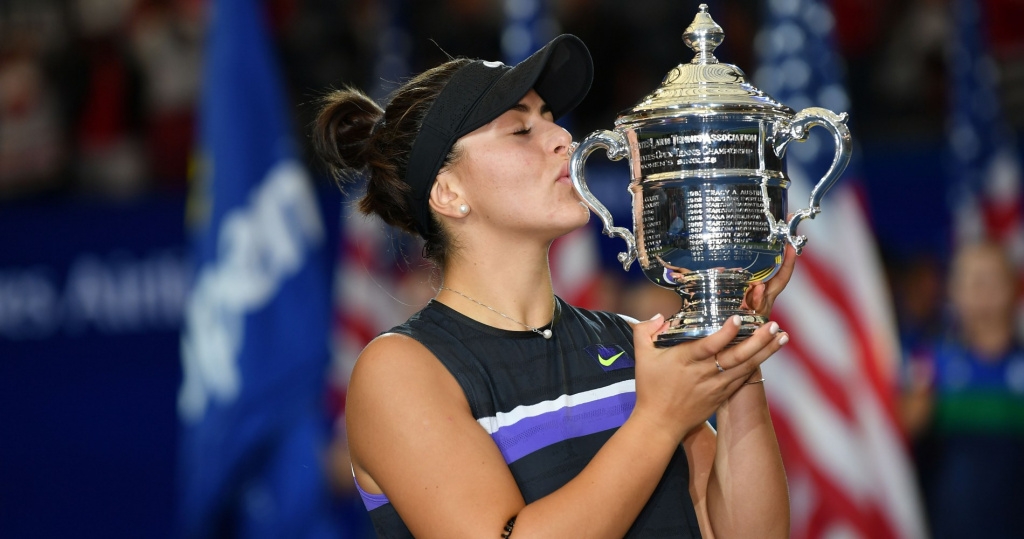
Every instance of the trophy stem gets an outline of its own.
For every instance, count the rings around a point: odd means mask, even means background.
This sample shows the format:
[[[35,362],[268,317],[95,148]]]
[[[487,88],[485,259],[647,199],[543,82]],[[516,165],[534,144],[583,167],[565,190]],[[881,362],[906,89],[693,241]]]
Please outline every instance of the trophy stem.
[[[739,315],[741,319],[741,327],[732,344],[736,344],[749,336],[767,320],[750,309],[743,308],[743,300],[752,276],[749,272],[741,270],[704,270],[686,274],[678,280],[679,286],[674,289],[682,298],[682,309],[675,315],[669,319],[670,328],[656,339],[655,346],[666,347],[702,338],[715,333],[732,315]]]

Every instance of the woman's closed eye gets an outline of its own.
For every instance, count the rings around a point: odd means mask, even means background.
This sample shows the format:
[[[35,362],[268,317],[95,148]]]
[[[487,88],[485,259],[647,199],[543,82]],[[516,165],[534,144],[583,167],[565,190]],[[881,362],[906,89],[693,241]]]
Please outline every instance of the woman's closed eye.
[[[523,127],[512,133],[515,135],[527,135],[531,133],[532,129],[532,127]]]

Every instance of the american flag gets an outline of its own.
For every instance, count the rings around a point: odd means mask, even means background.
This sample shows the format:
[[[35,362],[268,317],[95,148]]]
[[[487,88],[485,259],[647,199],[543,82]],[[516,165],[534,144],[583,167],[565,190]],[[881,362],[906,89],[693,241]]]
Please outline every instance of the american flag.
[[[881,538],[919,538],[927,535],[908,448],[895,414],[895,393],[899,356],[895,322],[876,245],[857,190],[855,163],[824,199],[820,216],[800,226],[809,239],[791,282],[774,307],[773,318],[792,335],[792,341],[765,365],[769,403],[790,482],[793,538],[846,537]],[[841,60],[834,52],[834,18],[827,4],[816,0],[766,1],[765,23],[754,41],[762,63],[754,76],[757,87],[798,111],[809,106],[822,106],[837,112],[848,111],[849,101],[844,87]],[[804,206],[814,183],[833,161],[834,149],[824,130],[812,130],[808,141],[789,146],[786,157],[790,179],[790,212]]]
[[[401,290],[402,283],[410,279],[426,279],[412,270],[423,264],[416,251],[416,262],[405,257],[411,249],[404,246],[398,233],[388,230],[387,226],[377,218],[360,215],[353,202],[346,202],[341,214],[343,233],[340,237],[339,260],[335,267],[334,294],[335,313],[332,335],[333,359],[331,381],[338,408],[334,411],[339,419],[343,419],[344,396],[351,371],[361,350],[380,333],[402,322],[413,312],[425,305],[424,299],[410,297]]]
[[[951,204],[953,209],[955,241],[959,244],[991,239],[1004,245],[1017,267],[1024,267],[1024,211],[1021,194],[1021,164],[1011,129],[1004,120],[996,88],[998,66],[988,51],[983,21],[982,3],[972,0],[957,0],[952,6],[955,25],[948,63],[950,76],[949,154],[952,158],[950,185]]]

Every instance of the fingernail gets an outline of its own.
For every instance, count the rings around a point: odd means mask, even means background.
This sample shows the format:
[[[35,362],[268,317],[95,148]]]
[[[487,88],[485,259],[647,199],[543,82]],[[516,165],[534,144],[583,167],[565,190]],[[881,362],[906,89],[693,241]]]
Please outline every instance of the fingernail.
[[[769,327],[769,333],[773,335],[779,332],[779,327],[778,323],[773,321]]]
[[[779,339],[779,341],[778,341],[780,345],[784,345],[788,343],[789,339],[788,334],[783,334]]]
[[[730,319],[730,320],[736,327],[740,327],[741,325],[741,317],[737,315],[733,315]]]
[[[654,321],[662,317],[662,315],[661,313],[657,313],[648,321]]]

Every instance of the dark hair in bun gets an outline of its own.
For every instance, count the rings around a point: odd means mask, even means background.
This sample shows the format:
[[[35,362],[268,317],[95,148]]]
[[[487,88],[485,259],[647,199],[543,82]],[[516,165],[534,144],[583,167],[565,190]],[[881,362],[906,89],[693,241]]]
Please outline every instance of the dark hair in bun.
[[[312,131],[312,140],[315,151],[337,180],[344,181],[353,173],[365,172],[367,176],[366,193],[359,202],[359,210],[365,214],[377,214],[385,223],[417,235],[415,221],[407,197],[409,186],[404,180],[411,149],[428,111],[440,92],[458,69],[471,61],[464,59],[455,59],[417,75],[394,91],[383,109],[363,92],[352,88],[332,91],[323,97]],[[427,257],[443,268],[452,246],[447,234],[436,219],[425,241],[424,251]],[[449,167],[458,154],[454,146],[442,166]]]

